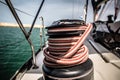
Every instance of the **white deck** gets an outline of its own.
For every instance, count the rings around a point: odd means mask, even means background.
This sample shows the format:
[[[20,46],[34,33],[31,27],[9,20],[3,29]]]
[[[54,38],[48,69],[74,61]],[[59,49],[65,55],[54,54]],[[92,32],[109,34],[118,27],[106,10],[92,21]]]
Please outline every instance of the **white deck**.
[[[90,54],[89,57],[93,62],[94,66],[94,80],[120,80],[120,59],[113,54],[109,53],[104,53],[105,57],[106,55],[108,60],[109,58],[110,62],[108,63],[106,63],[99,54]],[[34,70],[29,71],[25,74],[21,80],[43,80],[42,76],[44,75],[40,72],[38,71],[41,71],[41,66],[42,66],[41,62],[43,58],[42,53],[37,56],[41,57],[40,56],[42,57],[38,59],[37,63],[39,64],[40,68],[40,69],[34,71]]]
[[[98,47],[102,54],[101,53],[101,55],[96,52],[86,40],[85,44],[88,46],[90,55],[89,54],[89,58],[93,61],[94,69],[94,80],[120,80],[120,58],[119,58],[115,55],[107,50],[103,47],[96,43],[97,48]],[[37,64],[39,67],[39,69],[32,69],[28,71],[26,71],[28,72],[24,74],[21,80],[43,80],[42,67],[44,55],[43,57],[43,51],[42,51],[37,55],[36,59],[37,57]],[[102,55],[102,58],[101,56]]]

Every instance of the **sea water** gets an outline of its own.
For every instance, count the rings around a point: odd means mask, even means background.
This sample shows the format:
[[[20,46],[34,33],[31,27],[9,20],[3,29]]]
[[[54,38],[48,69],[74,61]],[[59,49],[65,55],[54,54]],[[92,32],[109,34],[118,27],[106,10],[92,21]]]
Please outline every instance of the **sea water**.
[[[32,54],[31,49],[22,32],[19,27],[14,28],[12,27],[0,27],[0,80],[9,80],[22,65],[30,58]],[[38,28],[34,28],[32,32],[32,35],[30,37],[33,43],[35,49],[35,53],[40,47],[40,29]],[[29,29],[30,28],[26,28],[27,32]]]

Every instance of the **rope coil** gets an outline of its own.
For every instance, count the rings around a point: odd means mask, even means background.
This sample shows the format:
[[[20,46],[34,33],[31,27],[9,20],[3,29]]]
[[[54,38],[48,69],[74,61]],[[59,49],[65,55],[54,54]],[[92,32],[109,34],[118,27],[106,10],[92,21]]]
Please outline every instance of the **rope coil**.
[[[83,43],[86,38],[90,32],[92,28],[92,25],[90,24],[86,25],[79,25],[69,26],[69,25],[66,27],[62,26],[58,27],[48,28],[48,36],[49,34],[48,43],[48,47],[44,49],[44,57],[45,55],[44,61],[43,61],[46,66],[56,68],[68,67],[80,64],[85,62],[88,58],[88,49]]]

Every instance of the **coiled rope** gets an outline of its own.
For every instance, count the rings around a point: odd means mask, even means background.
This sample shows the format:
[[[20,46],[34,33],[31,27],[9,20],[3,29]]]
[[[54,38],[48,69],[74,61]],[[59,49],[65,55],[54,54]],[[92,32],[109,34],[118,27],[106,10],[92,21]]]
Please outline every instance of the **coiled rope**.
[[[44,49],[44,57],[45,55],[44,61],[43,61],[46,66],[56,68],[68,67],[80,64],[85,62],[88,58],[88,49],[83,43],[86,38],[90,32],[92,28],[92,25],[90,24],[86,25],[78,25],[72,26],[62,27],[62,26],[60,27],[48,28],[48,36],[49,34],[48,43],[48,47]],[[68,33],[71,35],[67,36],[64,34],[66,34]],[[73,35],[72,33],[80,33],[76,35],[77,34]],[[53,36],[56,35],[58,35],[55,37]],[[51,37],[51,33],[53,33],[52,35]],[[59,35],[56,34],[61,34]]]

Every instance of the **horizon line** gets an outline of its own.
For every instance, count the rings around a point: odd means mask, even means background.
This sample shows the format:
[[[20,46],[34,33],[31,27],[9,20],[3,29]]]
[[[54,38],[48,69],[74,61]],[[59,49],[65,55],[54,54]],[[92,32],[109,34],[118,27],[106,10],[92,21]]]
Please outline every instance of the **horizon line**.
[[[0,27],[18,27],[20,26],[16,23],[12,23],[4,22],[0,22]],[[43,26],[41,25],[37,24],[33,26],[36,28],[41,28]],[[24,27],[31,27],[31,25],[29,24],[23,24]]]

